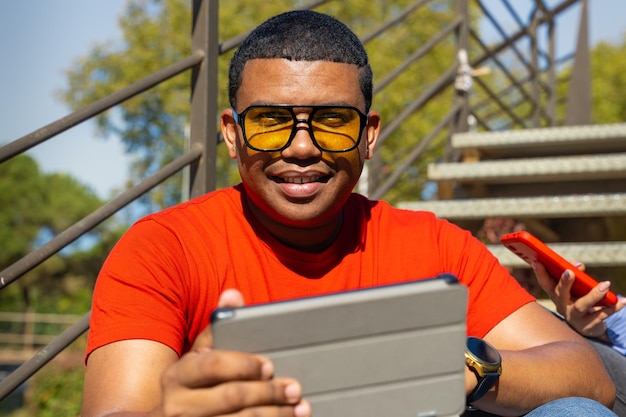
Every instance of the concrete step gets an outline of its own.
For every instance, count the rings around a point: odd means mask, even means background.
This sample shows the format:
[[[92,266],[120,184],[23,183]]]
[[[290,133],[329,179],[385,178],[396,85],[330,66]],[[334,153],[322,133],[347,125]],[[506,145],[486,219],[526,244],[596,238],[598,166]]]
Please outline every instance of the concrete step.
[[[621,265],[626,265],[626,242],[604,242],[600,243],[552,243],[547,245],[565,258],[571,261],[582,262],[589,267],[603,267]],[[503,246],[495,244],[496,245],[487,245],[488,249],[498,258],[503,265],[514,268],[528,268],[529,266],[517,256]]]
[[[548,243],[559,238],[559,233],[554,233],[542,223],[542,219],[550,219],[554,222],[595,222],[604,217],[626,217],[626,123],[616,124],[529,129],[509,131],[459,133],[452,136],[452,148],[461,151],[463,162],[430,164],[428,168],[428,179],[439,183],[441,196],[457,199],[432,201],[400,202],[397,206],[405,209],[430,211],[461,226],[474,231],[481,227],[483,220],[490,217],[507,217],[518,219],[546,235]],[[567,259],[584,262],[590,267],[626,266],[626,242],[606,242],[554,243],[548,245]],[[528,268],[527,264],[500,244],[487,246],[506,267]]]
[[[518,218],[532,217],[539,218],[595,217],[617,215],[626,215],[626,193],[610,193],[608,194],[579,194],[555,196],[492,198],[485,198],[446,200],[403,202],[397,203],[398,207],[411,210],[421,210],[434,212],[437,216],[452,220],[481,219],[500,216]]]
[[[476,151],[481,155],[481,159],[538,156],[616,152],[626,152],[626,123],[614,124],[556,127],[489,132],[471,132],[455,134],[450,141],[455,149]]]
[[[581,181],[616,179],[626,179],[626,153],[616,153],[614,154],[607,154],[543,157],[472,162],[442,163],[435,163],[428,166],[428,179],[435,181],[456,181],[462,183],[476,182],[491,183],[535,183],[559,181]]]

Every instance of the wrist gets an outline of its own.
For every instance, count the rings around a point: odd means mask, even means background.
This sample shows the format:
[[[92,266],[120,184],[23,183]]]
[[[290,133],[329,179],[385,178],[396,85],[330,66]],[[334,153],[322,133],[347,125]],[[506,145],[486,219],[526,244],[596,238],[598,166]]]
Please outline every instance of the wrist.
[[[475,375],[477,382],[467,397],[467,401],[468,405],[482,398],[498,381],[502,370],[500,353],[494,347],[482,339],[471,336],[467,338],[467,344],[465,354],[466,367]]]
[[[478,378],[475,372],[473,372],[467,365],[465,368],[465,395],[466,399],[470,395],[477,385],[478,383]]]

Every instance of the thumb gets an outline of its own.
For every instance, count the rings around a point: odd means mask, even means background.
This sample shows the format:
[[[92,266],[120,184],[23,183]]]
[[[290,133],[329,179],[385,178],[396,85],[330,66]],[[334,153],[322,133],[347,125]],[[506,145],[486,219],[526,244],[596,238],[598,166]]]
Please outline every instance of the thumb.
[[[235,289],[226,289],[220,296],[218,302],[218,308],[230,307],[232,308],[241,307],[245,304],[242,293]],[[213,348],[212,347],[212,335],[210,323],[196,338],[192,346],[191,351],[197,352]]]
[[[234,308],[239,307],[243,307],[245,303],[241,292],[235,289],[226,289],[220,296],[218,302],[218,308],[229,307]]]

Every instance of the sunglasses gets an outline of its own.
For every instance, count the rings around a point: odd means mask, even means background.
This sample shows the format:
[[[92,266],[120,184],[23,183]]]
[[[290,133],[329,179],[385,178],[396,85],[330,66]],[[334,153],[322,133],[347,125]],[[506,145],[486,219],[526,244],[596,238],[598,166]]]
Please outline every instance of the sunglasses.
[[[254,105],[247,108],[240,113],[233,112],[235,121],[242,129],[244,140],[247,146],[253,150],[267,152],[281,151],[287,148],[297,133],[299,124],[306,123],[309,134],[315,146],[322,151],[329,152],[345,152],[355,149],[359,144],[362,132],[367,123],[367,116],[356,108],[349,106],[320,106],[300,105],[296,106],[280,105]],[[308,119],[298,119],[293,108],[301,108],[310,109]]]

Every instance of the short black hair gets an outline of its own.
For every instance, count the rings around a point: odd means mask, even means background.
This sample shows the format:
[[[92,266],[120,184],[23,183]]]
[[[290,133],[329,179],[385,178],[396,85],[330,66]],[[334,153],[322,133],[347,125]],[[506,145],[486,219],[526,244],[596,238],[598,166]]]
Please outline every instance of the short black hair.
[[[328,15],[309,10],[297,10],[282,13],[267,20],[252,31],[246,38],[235,53],[230,63],[229,76],[229,98],[231,106],[235,109],[236,103],[236,95],[242,81],[242,75],[245,64],[251,59],[265,59],[280,58],[295,61],[324,61],[357,65],[359,72],[360,87],[364,97],[366,113],[370,109],[372,98],[372,72],[364,46],[355,34],[343,23]]]

